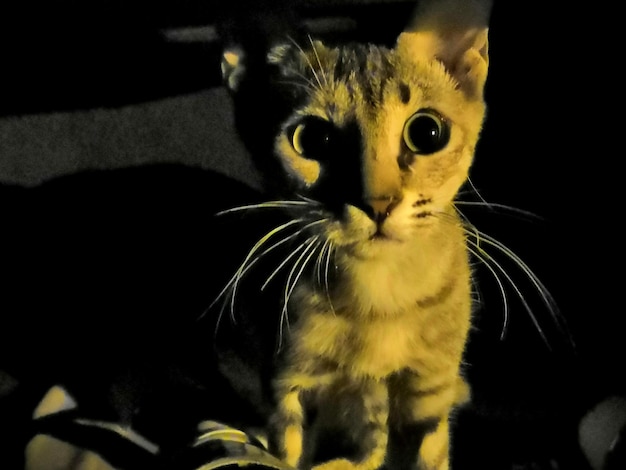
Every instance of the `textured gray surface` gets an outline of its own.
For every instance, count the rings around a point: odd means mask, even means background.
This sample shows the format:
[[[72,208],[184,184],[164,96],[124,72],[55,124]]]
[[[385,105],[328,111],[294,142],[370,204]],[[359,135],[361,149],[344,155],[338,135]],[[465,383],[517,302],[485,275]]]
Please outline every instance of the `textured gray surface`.
[[[253,186],[257,184],[256,175],[245,150],[234,133],[232,112],[227,92],[221,87],[196,93],[116,108],[102,108],[76,111],[4,117],[0,118],[0,181],[32,185],[55,176],[92,168],[113,168],[157,162],[176,162],[213,169],[238,179]]]
[[[0,117],[0,182],[21,184],[31,186],[54,177],[83,170],[115,168],[161,162],[175,162],[215,170],[258,188],[257,177],[248,155],[234,132],[233,116],[227,92],[221,87],[195,93],[116,108],[96,108],[87,110]],[[0,370],[0,396],[12,389],[16,382]]]

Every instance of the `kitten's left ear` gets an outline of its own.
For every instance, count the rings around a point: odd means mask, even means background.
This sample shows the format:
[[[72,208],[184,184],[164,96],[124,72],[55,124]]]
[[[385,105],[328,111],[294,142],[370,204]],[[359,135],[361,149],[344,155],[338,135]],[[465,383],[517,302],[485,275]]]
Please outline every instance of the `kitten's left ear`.
[[[430,60],[435,59],[443,63],[448,71],[458,82],[461,88],[468,94],[474,96],[481,96],[487,75],[488,63],[488,24],[493,0],[421,0],[416,8],[413,20],[399,37],[397,43],[397,50],[402,55]]]

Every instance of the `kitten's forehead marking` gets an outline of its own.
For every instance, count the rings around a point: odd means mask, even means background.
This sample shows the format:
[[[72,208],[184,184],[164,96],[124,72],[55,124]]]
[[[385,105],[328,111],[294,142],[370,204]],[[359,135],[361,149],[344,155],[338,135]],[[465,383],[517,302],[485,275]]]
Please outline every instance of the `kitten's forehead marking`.
[[[330,49],[318,43],[314,51],[314,63],[310,57],[300,57],[300,69],[308,71],[307,75],[313,75],[325,77],[327,86],[309,88],[309,97],[306,107],[301,110],[301,114],[314,114],[332,121],[340,127],[353,120],[359,115],[363,117],[367,114],[376,115],[392,100],[395,104],[399,102],[405,105],[409,104],[413,95],[409,80],[397,78],[400,74],[398,68],[400,64],[395,56],[395,51],[380,47],[360,45]]]
[[[409,103],[411,96],[411,91],[409,86],[404,82],[400,82],[398,85],[400,96],[402,103],[407,104]]]
[[[439,61],[407,57],[397,50],[368,45],[329,48],[317,42],[314,47],[281,49],[283,71],[290,79],[302,83],[298,88],[303,95],[303,105],[292,118],[295,122],[304,116],[313,115],[326,119],[341,127],[355,122],[361,130],[365,185],[366,193],[375,196],[382,192],[394,192],[391,188],[401,185],[399,161],[406,150],[403,145],[402,133],[406,120],[419,109],[433,107],[439,109],[444,116],[450,114],[457,117],[466,113],[458,107],[460,91],[455,81]],[[318,162],[303,159],[288,148],[290,144],[285,139],[281,148],[287,164],[307,186],[314,185],[319,178],[321,168]],[[420,165],[421,181],[431,177],[433,183],[446,179],[440,163],[429,161]],[[456,160],[460,158],[458,152],[452,152],[447,160]],[[415,179],[415,175],[410,175],[410,179]]]

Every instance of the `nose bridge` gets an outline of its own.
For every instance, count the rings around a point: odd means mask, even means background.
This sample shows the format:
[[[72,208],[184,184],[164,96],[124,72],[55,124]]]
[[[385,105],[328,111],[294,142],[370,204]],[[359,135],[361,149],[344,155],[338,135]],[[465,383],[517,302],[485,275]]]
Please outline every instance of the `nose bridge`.
[[[399,197],[401,185],[401,178],[399,164],[393,148],[386,143],[384,138],[381,134],[368,136],[364,140],[364,147],[362,155],[363,179],[363,197],[366,201],[371,200],[396,199]]]
[[[362,203],[365,210],[371,218],[379,223],[385,219],[401,198],[401,177],[399,165],[392,146],[387,144],[383,137],[379,134],[369,136],[364,138],[364,146],[362,154],[363,182]]]

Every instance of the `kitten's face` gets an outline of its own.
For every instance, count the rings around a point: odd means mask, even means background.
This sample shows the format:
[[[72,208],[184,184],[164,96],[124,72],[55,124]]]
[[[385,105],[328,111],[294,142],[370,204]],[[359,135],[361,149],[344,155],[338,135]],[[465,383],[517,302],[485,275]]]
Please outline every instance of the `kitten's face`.
[[[328,243],[340,251],[368,255],[429,237],[441,240],[443,226],[458,223],[452,202],[461,185],[466,181],[484,116],[483,90],[488,68],[487,42],[488,2],[476,1],[438,0],[419,3],[416,17],[399,36],[393,49],[364,44],[331,47],[309,38],[299,41],[274,38],[268,48],[255,42],[248,43],[252,52],[225,53],[224,71],[226,83],[234,94],[239,131],[269,183],[284,198],[309,204],[291,204],[294,218],[306,225],[316,243]]]
[[[466,178],[484,115],[484,105],[480,94],[469,93],[452,76],[440,61],[412,57],[400,46],[393,50],[372,46],[350,46],[330,49],[318,42],[310,42],[307,47],[292,44],[275,47],[268,55],[268,60],[275,68],[274,82],[284,96],[290,96],[296,106],[278,128],[274,151],[287,175],[294,193],[321,203],[316,214],[326,221],[319,226],[336,247],[358,247],[361,253],[412,240],[439,223],[450,223],[451,203]]]

